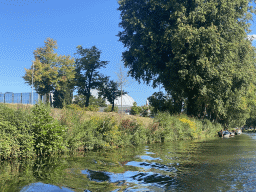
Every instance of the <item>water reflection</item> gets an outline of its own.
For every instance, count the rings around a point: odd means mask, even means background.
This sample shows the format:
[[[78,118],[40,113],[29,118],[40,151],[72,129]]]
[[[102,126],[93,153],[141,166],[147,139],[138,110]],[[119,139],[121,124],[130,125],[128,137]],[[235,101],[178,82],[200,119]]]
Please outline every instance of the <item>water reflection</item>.
[[[37,182],[39,183],[35,183],[28,185],[30,186],[26,186],[19,192],[73,192],[73,191],[69,189],[64,187],[62,188],[60,188],[60,187],[48,184],[43,184],[45,183]]]
[[[132,148],[127,148],[110,151],[96,151],[70,157],[54,158],[38,158],[33,160],[29,160],[8,162],[1,162],[0,167],[0,192],[11,191],[11,192],[20,191],[25,192],[32,191],[96,191],[202,191],[254,191],[256,183],[255,175],[256,169],[256,133],[247,133],[227,139],[215,138],[211,140],[183,141],[161,144],[154,144]]]
[[[90,180],[94,181],[101,182],[102,180],[97,177],[100,175],[104,177],[102,178],[106,178],[108,179],[103,181],[107,181],[108,181],[112,183],[117,183],[118,186],[126,184],[131,184],[131,183],[139,185],[144,187],[153,185],[156,187],[161,188],[168,185],[176,185],[176,182],[174,178],[168,175],[162,175],[157,173],[151,172],[130,171],[127,171],[123,173],[118,173],[116,174],[108,172],[97,172],[97,174],[94,173],[94,171],[88,170],[82,170],[81,172],[82,174],[86,174]]]

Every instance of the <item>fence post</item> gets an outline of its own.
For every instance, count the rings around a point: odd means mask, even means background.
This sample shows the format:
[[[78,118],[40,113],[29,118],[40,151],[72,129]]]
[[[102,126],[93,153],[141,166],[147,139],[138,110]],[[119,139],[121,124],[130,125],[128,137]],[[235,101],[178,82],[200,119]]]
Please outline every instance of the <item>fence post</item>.
[[[5,102],[5,92],[4,94],[4,104]]]
[[[12,93],[12,103],[14,103],[14,93]]]
[[[21,94],[21,105],[22,103],[22,92]]]

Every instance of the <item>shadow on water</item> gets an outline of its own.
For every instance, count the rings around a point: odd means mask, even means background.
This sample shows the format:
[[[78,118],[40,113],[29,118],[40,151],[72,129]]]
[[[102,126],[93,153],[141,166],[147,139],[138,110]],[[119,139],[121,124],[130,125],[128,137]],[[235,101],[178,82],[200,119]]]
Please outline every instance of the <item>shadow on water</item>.
[[[230,139],[213,138],[212,140],[190,141],[183,141],[161,144],[157,144],[107,151],[89,152],[82,155],[50,158],[39,158],[32,160],[28,160],[8,162],[1,162],[0,169],[0,191],[14,191],[28,192],[32,191],[45,192],[95,191],[202,191],[253,191],[256,184],[255,174],[256,170],[256,133],[250,134],[243,134]]]

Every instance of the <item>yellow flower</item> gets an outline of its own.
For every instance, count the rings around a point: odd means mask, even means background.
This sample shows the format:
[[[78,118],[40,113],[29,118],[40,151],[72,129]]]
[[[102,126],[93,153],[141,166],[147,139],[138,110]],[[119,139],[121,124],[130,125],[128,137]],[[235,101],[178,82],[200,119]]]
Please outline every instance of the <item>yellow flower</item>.
[[[190,129],[193,129],[191,130],[196,131],[196,126],[195,122],[193,122],[185,118],[178,119],[180,120],[180,121],[189,125]]]

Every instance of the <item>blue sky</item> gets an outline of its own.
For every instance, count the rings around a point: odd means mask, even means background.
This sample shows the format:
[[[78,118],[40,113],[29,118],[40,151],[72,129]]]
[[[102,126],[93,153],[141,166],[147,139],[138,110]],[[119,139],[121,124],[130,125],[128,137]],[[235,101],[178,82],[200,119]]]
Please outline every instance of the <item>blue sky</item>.
[[[22,77],[25,73],[25,68],[30,68],[34,59],[33,52],[36,48],[44,46],[44,42],[48,36],[57,41],[58,46],[57,53],[63,55],[73,55],[76,51],[76,46],[81,45],[85,48],[90,48],[94,45],[102,51],[100,60],[109,61],[109,63],[105,69],[100,70],[100,72],[111,77],[112,80],[117,80],[117,75],[118,67],[121,62],[122,51],[125,50],[122,43],[118,41],[117,33],[122,30],[118,25],[121,20],[119,11],[117,10],[118,4],[116,0],[35,0],[9,0],[0,1],[0,93],[11,92],[18,93],[31,92],[31,87],[24,81]],[[130,83],[125,89],[132,98],[140,105],[146,104],[146,99],[159,89],[153,90],[153,88],[144,84],[139,84],[131,78],[128,78]]]
[[[118,25],[121,20],[119,11],[117,10],[118,4],[116,0],[23,0],[2,0],[0,3],[0,92],[11,92],[18,93],[31,92],[31,87],[25,83],[22,77],[25,73],[25,68],[30,68],[34,59],[33,52],[36,48],[44,46],[44,41],[49,37],[57,41],[58,46],[57,53],[63,55],[73,55],[76,51],[76,46],[81,45],[85,48],[90,48],[94,45],[102,52],[100,60],[109,61],[109,63],[105,69],[100,70],[100,72],[111,77],[112,80],[117,80],[117,75],[118,67],[121,62],[121,57],[122,53],[125,49],[122,43],[118,41],[117,33],[123,30]],[[139,84],[131,78],[128,78],[130,83],[125,89],[132,98],[140,105],[146,104],[146,99],[160,88],[155,89],[144,84]],[[251,27],[252,30],[251,35],[256,34],[254,22]]]

